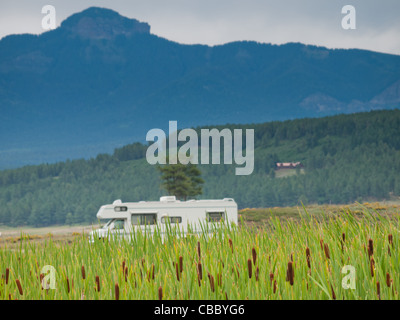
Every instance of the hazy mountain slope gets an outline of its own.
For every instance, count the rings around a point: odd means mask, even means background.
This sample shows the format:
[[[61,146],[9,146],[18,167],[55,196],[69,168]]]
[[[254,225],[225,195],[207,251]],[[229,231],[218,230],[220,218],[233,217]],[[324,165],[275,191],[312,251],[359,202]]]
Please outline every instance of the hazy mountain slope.
[[[357,50],[329,50],[325,48],[298,44],[274,45],[251,42],[236,42],[217,46],[183,45],[152,35],[148,24],[123,17],[110,9],[90,8],[66,19],[58,29],[39,35],[16,35],[3,38],[0,43],[0,168],[17,166],[29,163],[38,163],[92,155],[104,151],[110,151],[116,146],[135,140],[143,141],[148,130],[157,127],[166,128],[169,120],[177,120],[180,126],[233,123],[247,123],[355,112],[373,109],[400,107],[400,56]]]

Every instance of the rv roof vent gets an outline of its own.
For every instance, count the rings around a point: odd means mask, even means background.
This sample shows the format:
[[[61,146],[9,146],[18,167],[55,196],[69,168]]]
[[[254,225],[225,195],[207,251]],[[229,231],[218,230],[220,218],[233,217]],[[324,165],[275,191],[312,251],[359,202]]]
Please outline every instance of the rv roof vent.
[[[176,201],[176,197],[174,196],[162,196],[164,197],[160,197],[160,201],[163,202],[174,202]]]
[[[113,205],[118,205],[122,204],[122,203],[121,199],[117,199],[119,200],[115,200],[113,203]]]
[[[234,199],[232,198],[224,198],[223,201],[234,201]]]

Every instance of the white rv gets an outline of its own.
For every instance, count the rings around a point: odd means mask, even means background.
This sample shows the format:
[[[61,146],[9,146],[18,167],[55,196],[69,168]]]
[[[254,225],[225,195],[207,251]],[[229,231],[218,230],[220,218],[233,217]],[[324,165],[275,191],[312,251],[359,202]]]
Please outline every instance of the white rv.
[[[176,200],[175,196],[160,197],[160,201],[146,201],[123,203],[119,199],[110,204],[101,206],[97,214],[97,219],[109,221],[102,228],[91,231],[89,238],[92,243],[95,237],[100,238],[104,238],[111,235],[128,237],[133,231],[144,231],[152,233],[157,227],[162,234],[166,232],[167,225],[172,226],[177,226],[182,234],[187,235],[189,226],[190,232],[201,233],[205,224],[213,224],[213,226],[218,226],[217,222],[238,223],[237,203],[229,197],[221,200],[194,200],[182,201]]]

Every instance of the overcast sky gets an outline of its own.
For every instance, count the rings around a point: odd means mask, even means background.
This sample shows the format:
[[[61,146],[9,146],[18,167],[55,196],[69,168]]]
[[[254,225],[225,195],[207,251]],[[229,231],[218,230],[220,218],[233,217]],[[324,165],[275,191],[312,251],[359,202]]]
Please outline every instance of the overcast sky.
[[[57,25],[72,14],[83,10],[91,6],[98,6],[112,9],[127,17],[150,23],[152,33],[180,43],[198,43],[211,45],[240,40],[254,40],[260,42],[278,44],[290,42],[299,42],[335,48],[358,48],[390,53],[400,54],[400,0],[273,0],[115,0],[101,0],[97,1],[81,0],[0,0],[0,38],[8,34],[25,33],[43,33],[41,22],[44,15],[41,12],[43,6],[48,4],[54,6],[56,10]],[[356,10],[356,30],[344,30],[341,23],[343,16],[342,7],[346,5],[353,5]]]

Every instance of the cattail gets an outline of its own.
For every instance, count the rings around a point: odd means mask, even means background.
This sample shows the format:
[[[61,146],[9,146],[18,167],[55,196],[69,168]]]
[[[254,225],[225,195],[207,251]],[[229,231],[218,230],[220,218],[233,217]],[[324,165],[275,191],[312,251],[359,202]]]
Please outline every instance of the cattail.
[[[20,279],[16,279],[16,283],[18,288],[18,290],[21,296],[22,294],[23,296],[23,292],[21,284],[19,280]]]
[[[155,278],[155,267],[153,263],[152,265],[152,280],[156,279]]]
[[[311,258],[310,254],[310,250],[307,246],[306,251],[306,257],[308,268],[311,269],[311,264],[310,262]]]
[[[388,235],[389,245],[390,243],[393,247],[393,238],[392,234],[390,234]]]
[[[370,258],[373,254],[374,249],[373,248],[373,240],[371,239],[369,239],[368,244],[368,253]]]
[[[201,258],[201,251],[200,242],[197,243],[197,249],[199,261]]]
[[[180,281],[180,279],[179,274],[180,276],[179,268],[178,264],[175,264],[176,274],[177,280]]]
[[[85,273],[85,270],[84,266],[81,267],[82,278],[84,281],[86,277]]]
[[[201,262],[198,262],[197,267],[198,274],[199,280],[202,280],[203,276],[202,270],[202,266]]]
[[[128,272],[128,268],[126,265],[124,271],[125,282],[127,282]]]
[[[179,258],[179,270],[181,274],[183,270],[183,258],[181,255]]]
[[[96,279],[97,292],[100,292],[100,282],[99,277],[97,274],[95,279]]]
[[[335,300],[336,300],[336,295],[333,288],[332,283],[331,285],[332,299]]]
[[[210,284],[212,292],[216,291],[215,290],[214,282],[214,278],[211,274],[210,276]]]
[[[321,250],[324,250],[324,242],[322,238],[320,241]]]
[[[117,282],[115,285],[115,300],[119,300],[119,286]]]
[[[291,253],[290,258],[292,262],[294,261],[293,257],[293,253]]]
[[[122,272],[126,271],[125,270],[125,259],[122,263]]]
[[[277,288],[277,282],[278,281],[274,280],[273,288],[273,292],[275,295]]]
[[[143,257],[141,261],[142,263],[142,267],[144,267],[145,263],[145,259]]]
[[[373,256],[370,261],[370,266],[371,276],[374,277],[374,268],[375,262]]]
[[[248,261],[248,275],[250,279],[252,276],[252,262],[249,258]]]
[[[158,289],[158,294],[159,300],[162,300],[163,296],[163,291],[161,285]]]
[[[380,283],[378,280],[377,285],[377,295],[379,299],[380,300],[381,300],[380,289]]]
[[[341,246],[343,252],[344,249],[345,237],[345,233],[342,233],[342,237]]]
[[[43,285],[44,274],[42,273],[40,273],[39,278],[39,280],[41,284],[41,290],[45,289],[43,288],[44,284]]]
[[[289,284],[293,286],[294,282],[294,277],[293,262],[291,261],[288,262],[287,275],[288,281],[291,283]]]
[[[386,276],[386,283],[389,288],[391,285],[391,278],[389,273],[387,273]]]
[[[270,280],[271,285],[272,283],[272,282],[274,279],[274,274],[272,273],[271,272],[269,276]]]
[[[67,292],[70,293],[70,285],[68,277],[66,277],[67,288]]]
[[[257,254],[255,249],[253,246],[252,251],[253,264],[255,265],[256,264]]]
[[[391,256],[390,244],[389,246],[388,244],[388,255]]]
[[[8,284],[9,278],[9,268],[6,268],[6,279],[5,277],[6,281],[6,284]]]
[[[229,245],[231,249],[231,250],[233,254],[233,244],[231,239],[229,237]]]
[[[257,282],[259,278],[259,267],[257,266],[255,273],[255,278]]]
[[[325,255],[327,259],[330,259],[330,253],[329,248],[327,244],[324,244],[324,249]]]

